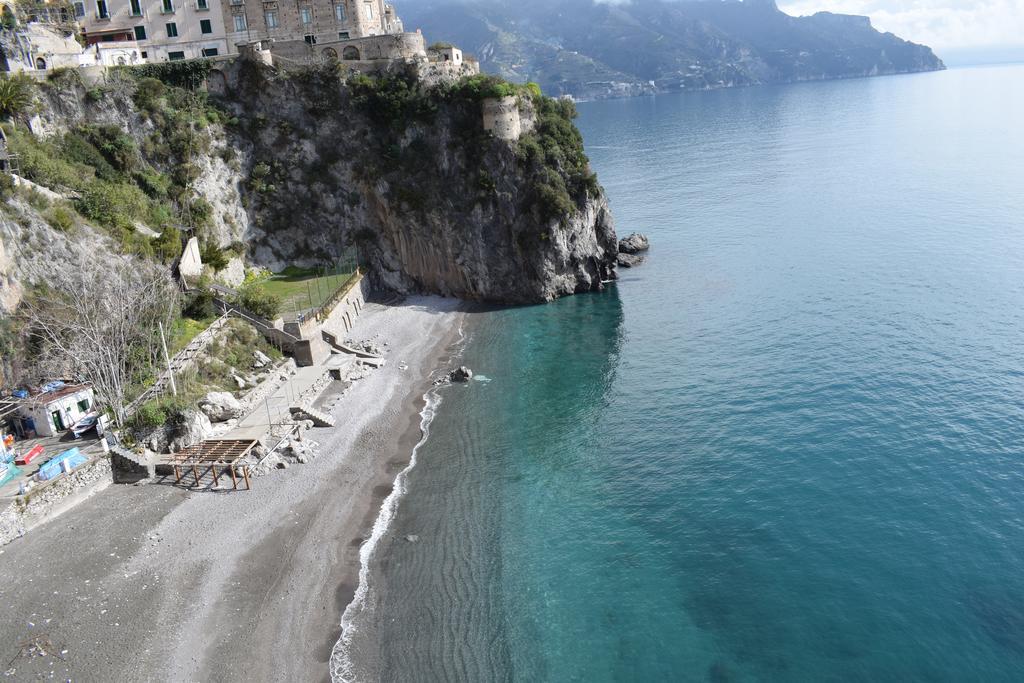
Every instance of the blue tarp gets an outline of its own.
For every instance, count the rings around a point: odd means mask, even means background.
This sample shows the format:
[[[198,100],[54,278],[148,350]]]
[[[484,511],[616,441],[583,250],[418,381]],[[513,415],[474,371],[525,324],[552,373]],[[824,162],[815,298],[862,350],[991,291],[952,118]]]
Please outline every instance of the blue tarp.
[[[55,478],[63,472],[62,463],[66,460],[68,469],[73,469],[87,462],[88,458],[80,453],[79,448],[76,447],[64,452],[42,465],[37,476],[38,480],[45,481]]]

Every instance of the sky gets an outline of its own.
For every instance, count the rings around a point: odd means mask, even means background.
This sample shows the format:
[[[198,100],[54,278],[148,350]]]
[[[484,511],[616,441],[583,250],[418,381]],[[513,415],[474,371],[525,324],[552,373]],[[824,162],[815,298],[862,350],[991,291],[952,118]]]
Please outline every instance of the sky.
[[[871,16],[873,25],[880,30],[889,31],[905,39],[929,45],[939,51],[1024,45],[1024,0],[776,0],[779,8],[791,15],[805,15],[824,10],[840,13]]]

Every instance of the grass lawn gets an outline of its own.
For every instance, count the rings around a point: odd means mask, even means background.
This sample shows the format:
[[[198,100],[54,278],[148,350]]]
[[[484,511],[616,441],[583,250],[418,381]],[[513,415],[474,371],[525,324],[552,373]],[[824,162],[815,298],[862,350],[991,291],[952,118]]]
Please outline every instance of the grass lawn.
[[[279,297],[282,301],[281,312],[285,317],[320,306],[324,302],[351,277],[353,271],[347,268],[339,268],[323,270],[302,269],[291,267],[260,282],[261,287],[269,294]]]

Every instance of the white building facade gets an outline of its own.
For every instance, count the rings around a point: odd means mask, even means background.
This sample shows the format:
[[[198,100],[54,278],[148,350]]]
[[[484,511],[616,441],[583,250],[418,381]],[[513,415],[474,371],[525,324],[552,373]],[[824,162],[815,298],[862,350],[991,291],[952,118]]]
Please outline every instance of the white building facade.
[[[88,46],[95,50],[101,62],[107,64],[125,64],[163,62],[228,54],[228,48],[220,0],[79,0],[74,6]]]
[[[32,418],[37,436],[54,436],[68,429],[83,417],[93,410],[95,402],[93,389],[87,385],[68,386],[53,392],[38,394],[28,399],[21,409],[21,414],[25,417]]]

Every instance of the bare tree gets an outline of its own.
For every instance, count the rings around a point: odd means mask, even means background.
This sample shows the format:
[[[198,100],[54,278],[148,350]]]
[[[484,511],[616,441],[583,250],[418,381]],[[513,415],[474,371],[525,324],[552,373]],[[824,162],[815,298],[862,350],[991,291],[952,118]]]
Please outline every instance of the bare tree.
[[[36,286],[23,301],[23,312],[28,332],[37,346],[37,366],[48,371],[68,369],[92,384],[98,395],[98,400],[109,407],[119,427],[125,423],[129,391],[133,382],[157,365],[160,351],[158,324],[169,325],[177,313],[179,302],[178,290],[167,273],[139,260],[118,257],[93,261],[83,254],[75,261],[63,263],[60,269],[48,269],[44,277],[34,277]]]

